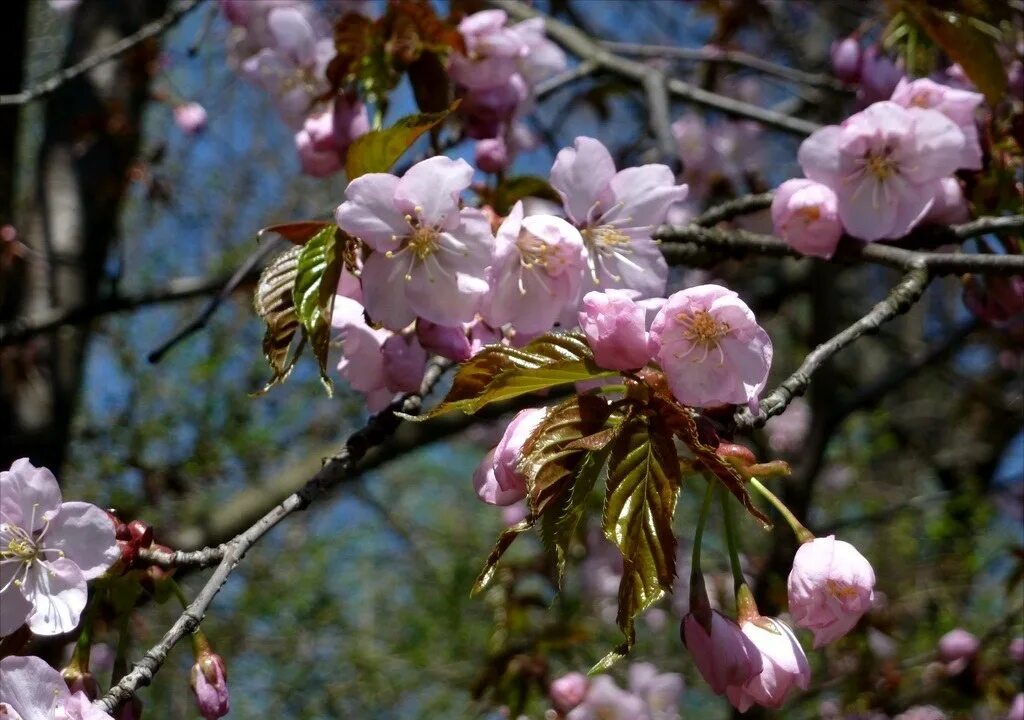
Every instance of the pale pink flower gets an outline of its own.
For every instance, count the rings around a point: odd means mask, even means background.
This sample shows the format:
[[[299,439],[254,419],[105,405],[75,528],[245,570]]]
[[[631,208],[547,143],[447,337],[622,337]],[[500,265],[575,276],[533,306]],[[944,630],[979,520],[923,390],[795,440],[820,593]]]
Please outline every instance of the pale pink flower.
[[[777,619],[762,617],[754,620],[741,623],[742,634],[755,646],[761,657],[762,671],[743,684],[730,686],[726,693],[729,700],[740,712],[746,712],[754,703],[777,710],[784,702],[787,694],[794,686],[804,690],[809,687],[811,671],[805,654],[789,627]]]
[[[461,21],[458,28],[465,42],[466,54],[453,53],[450,59],[449,73],[457,83],[468,88],[487,88],[503,84],[517,71],[519,60],[529,52],[529,48],[522,36],[506,26],[507,14],[502,10],[485,10],[468,16]]]
[[[418,340],[415,334],[407,335],[395,334],[385,340],[382,347],[383,367],[386,385],[389,390],[396,393],[410,393],[419,391],[423,377],[427,360],[427,353]]]
[[[482,320],[478,320],[470,325],[467,330],[470,343],[470,357],[475,355],[487,346],[501,343],[503,339],[501,331],[492,327]]]
[[[923,223],[942,224],[957,224],[965,222],[969,219],[969,208],[960,183],[956,177],[949,176],[940,180],[940,188],[935,196],[933,204],[922,220]]]
[[[477,167],[481,170],[488,173],[498,173],[509,166],[510,156],[505,140],[500,137],[480,139],[475,144],[474,155]]]
[[[789,609],[795,624],[814,632],[814,647],[819,648],[834,641],[849,632],[872,606],[875,575],[870,563],[850,544],[828,536],[803,543],[796,553],[788,580]]]
[[[670,389],[681,403],[695,407],[711,407],[727,404],[750,404],[756,401],[766,383],[773,353],[771,339],[757,323],[753,313],[736,293],[718,285],[702,285],[672,294],[653,320],[650,332],[651,350],[665,372]]]
[[[628,687],[630,692],[645,702],[647,720],[679,720],[679,702],[684,690],[684,684],[682,676],[676,673],[660,673],[652,663],[636,662],[630,665],[628,673]]]
[[[524,444],[546,415],[546,410],[542,408],[530,408],[519,412],[510,422],[497,446],[486,454],[473,476],[473,481],[478,497],[488,504],[505,506],[517,502],[525,497],[526,491],[525,479],[517,468]]]
[[[12,656],[0,659],[0,717],[9,717],[13,720],[112,720],[110,715],[92,705],[88,697],[81,691],[71,693],[60,673],[52,668],[41,658],[33,656]]]
[[[552,328],[564,305],[575,300],[579,290],[583,267],[583,241],[578,230],[561,218],[544,215],[523,217],[523,204],[517,202],[496,232],[494,261],[489,274],[490,291],[484,301],[481,316],[492,328],[510,324],[519,332],[530,334],[544,332]]]
[[[581,230],[589,269],[580,293],[595,289],[621,288],[635,291],[640,299],[664,295],[667,277],[667,264],[650,234],[663,223],[670,206],[685,199],[687,186],[677,186],[672,172],[667,166],[654,164],[628,168],[617,172],[611,155],[600,141],[587,137],[577,137],[572,148],[564,148],[558,153],[550,174],[551,186],[561,195],[568,218]],[[579,300],[569,308],[575,312]]]
[[[514,74],[500,85],[476,88],[470,88],[464,91],[459,111],[467,136],[474,139],[494,138],[501,135],[503,128],[514,119],[529,97],[529,89],[524,79],[518,74]]]
[[[336,295],[332,317],[332,326],[340,331],[343,355],[337,367],[339,373],[352,388],[365,396],[368,409],[372,412],[378,412],[386,407],[395,395],[387,386],[382,348],[390,333],[385,330],[372,328],[365,322],[363,306],[348,297]]]
[[[611,289],[603,293],[592,291],[584,295],[579,316],[579,323],[594,354],[594,360],[601,367],[614,370],[631,370],[644,366],[651,358],[646,322],[645,308],[634,301],[628,291]]]
[[[351,101],[344,96],[338,96],[329,110],[325,110],[307,117],[301,130],[296,133],[294,138],[302,169],[305,174],[315,177],[327,177],[343,169],[347,151],[353,140],[369,131],[369,121],[365,106],[358,100]]]
[[[196,134],[202,131],[206,126],[208,118],[206,110],[201,104],[194,102],[188,102],[177,105],[173,111],[175,123],[185,134]]]
[[[507,526],[513,526],[524,520],[529,514],[529,509],[525,501],[520,501],[511,505],[503,507],[501,515],[503,523]]]
[[[958,167],[969,170],[980,170],[982,166],[982,150],[980,145],[976,114],[985,97],[979,93],[963,90],[940,84],[928,78],[922,78],[911,81],[903,77],[893,92],[891,101],[908,108],[914,107],[939,111],[957,125],[964,134],[965,142],[960,154]]]
[[[962,628],[955,628],[942,636],[939,640],[937,646],[937,655],[939,660],[945,664],[947,672],[952,675],[960,673],[977,653],[980,647],[980,641],[975,635]]]
[[[1024,720],[1024,693],[1019,693],[1014,698],[1008,711],[1007,718],[1006,720]]]
[[[114,524],[107,513],[95,506],[84,502],[63,502],[58,484],[49,469],[34,467],[26,457],[14,462],[9,471],[0,472],[0,618],[0,636],[9,635],[27,621],[32,632],[38,635],[55,635],[70,631],[76,627],[87,600],[87,581],[101,576],[119,557]]]
[[[229,710],[229,694],[226,669],[223,659],[219,655],[209,652],[204,652],[197,659],[191,670],[190,681],[200,715],[206,720],[216,720],[228,714]]]
[[[762,672],[762,657],[756,647],[735,622],[716,611],[712,611],[710,633],[691,612],[685,616],[682,625],[683,640],[701,675],[716,694],[724,694],[728,688],[742,685]]]
[[[365,261],[361,276],[366,309],[373,320],[392,330],[402,330],[418,316],[441,325],[453,326],[473,320],[481,301],[489,288],[485,269],[491,264],[494,240],[487,217],[477,209],[459,207],[459,195],[470,183],[473,171],[466,161],[437,156],[416,164],[401,178],[385,173],[366,174],[350,182],[346,189],[346,201],[337,208],[336,219],[341,229],[360,239],[374,251]]]
[[[511,31],[517,35],[526,48],[526,52],[519,56],[518,71],[531,87],[567,69],[567,58],[561,47],[546,37],[543,18],[535,17],[520,22],[511,27]]]
[[[471,345],[465,328],[461,326],[444,326],[419,318],[416,323],[416,335],[423,348],[429,352],[458,362],[462,362],[469,359],[473,354]]]
[[[578,672],[571,672],[553,681],[549,688],[549,695],[553,705],[559,712],[566,713],[579,705],[583,700],[586,694],[589,682],[586,676]]]
[[[842,226],[839,220],[835,193],[826,185],[808,179],[791,179],[783,183],[777,188],[772,203],[771,212],[775,233],[789,245],[803,254],[826,258],[831,258],[842,234]]]
[[[567,714],[567,720],[648,720],[644,700],[618,687],[608,675],[600,675],[591,680],[582,703]]]
[[[850,117],[840,126],[828,126],[817,131],[804,141],[799,150],[798,159],[807,177],[831,187],[837,195],[839,217],[847,231],[854,236],[867,241],[905,236],[927,213],[941,189],[940,181],[959,166],[965,140],[963,133],[952,121],[938,111],[904,107],[887,101],[877,103]]]

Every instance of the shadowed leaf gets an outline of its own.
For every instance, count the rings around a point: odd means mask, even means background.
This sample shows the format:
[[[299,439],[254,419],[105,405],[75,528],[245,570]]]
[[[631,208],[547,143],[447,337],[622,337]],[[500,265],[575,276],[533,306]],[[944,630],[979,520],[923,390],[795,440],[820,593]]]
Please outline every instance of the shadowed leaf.
[[[368,133],[357,138],[349,148],[346,160],[346,171],[350,181],[364,174],[371,173],[387,172],[393,165],[415,142],[423,134],[443,121],[458,105],[460,101],[456,101],[443,112],[410,115],[397,121],[392,127]]]
[[[319,232],[303,246],[298,257],[297,272],[293,289],[293,301],[298,319],[310,344],[319,367],[321,380],[330,396],[332,392],[332,384],[327,374],[327,357],[330,343],[331,317],[334,299],[342,264],[341,254],[337,252],[338,229],[332,224]]]
[[[498,562],[517,537],[523,532],[533,527],[535,520],[531,515],[503,531],[494,548],[487,559],[484,567],[473,586],[471,593],[473,596],[486,588],[493,578]]]
[[[272,377],[257,395],[267,392],[271,387],[287,378],[297,359],[305,342],[303,335],[293,353],[289,352],[300,326],[293,299],[293,289],[298,270],[298,257],[302,251],[302,247],[293,247],[276,257],[261,274],[254,297],[255,310],[267,325],[263,341],[263,353],[272,370]]]
[[[262,228],[257,235],[257,239],[261,239],[265,233],[274,233],[279,235],[295,245],[303,245],[319,232],[333,225],[333,221],[310,221],[297,221],[272,225]]]

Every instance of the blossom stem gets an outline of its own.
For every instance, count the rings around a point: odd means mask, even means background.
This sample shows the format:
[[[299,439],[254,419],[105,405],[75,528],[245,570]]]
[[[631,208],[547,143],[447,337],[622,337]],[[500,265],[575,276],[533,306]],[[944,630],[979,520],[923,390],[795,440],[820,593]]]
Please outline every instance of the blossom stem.
[[[701,554],[702,540],[707,518],[708,516],[715,484],[709,480],[706,488],[694,537],[691,564],[691,583],[694,576],[702,576],[701,563]]]
[[[169,577],[167,581],[173,593],[180,603],[183,609],[188,607],[188,600],[178,583]]]
[[[712,610],[708,596],[701,567],[701,555],[703,535],[711,504],[715,484],[712,478],[706,477],[707,485],[700,512],[694,537],[691,564],[690,589],[689,598],[690,611],[704,627],[710,635],[712,622]]]
[[[784,518],[790,526],[800,543],[805,543],[814,540],[815,536],[802,524],[782,501],[755,477],[749,477],[749,484],[771,503]]]
[[[723,488],[720,494],[724,522],[731,567],[734,579],[734,586],[737,594],[745,583],[739,556],[734,517],[729,497]]]

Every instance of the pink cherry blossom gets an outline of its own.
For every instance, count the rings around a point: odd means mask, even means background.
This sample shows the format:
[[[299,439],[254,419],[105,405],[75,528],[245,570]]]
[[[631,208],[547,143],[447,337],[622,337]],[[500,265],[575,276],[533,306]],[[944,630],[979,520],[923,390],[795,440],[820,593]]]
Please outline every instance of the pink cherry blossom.
[[[940,181],[958,168],[965,141],[963,132],[941,112],[914,107],[909,109],[887,101],[876,103],[847,119],[842,126],[828,126],[817,131],[804,141],[799,150],[798,159],[807,177],[831,187],[837,195],[839,217],[850,235],[869,241],[884,238],[898,238],[908,233],[927,213],[941,189]]]
[[[9,717],[13,720],[112,720],[110,715],[92,705],[88,697],[81,691],[71,693],[60,673],[52,668],[41,658],[33,656],[12,656],[0,659],[0,717]]]
[[[1006,720],[1024,720],[1024,693],[1018,693],[1014,698],[1008,711]]]
[[[529,98],[529,89],[524,79],[518,74],[513,74],[505,81],[498,85],[468,89],[463,93],[459,113],[463,120],[465,132],[468,136],[475,139],[497,138],[505,126],[512,122]]]
[[[474,356],[484,348],[489,345],[500,344],[503,340],[503,336],[501,331],[492,327],[482,320],[479,320],[469,325],[467,330],[470,343],[470,357]]]
[[[27,621],[32,632],[39,635],[55,635],[70,631],[76,627],[87,600],[87,581],[101,576],[119,557],[114,524],[107,513],[95,506],[84,502],[63,502],[58,484],[49,469],[35,467],[25,457],[14,462],[9,471],[0,472],[0,630],[0,636],[9,635]]]
[[[523,205],[518,201],[496,232],[494,261],[489,274],[490,291],[485,301],[480,315],[492,328],[510,324],[519,332],[529,334],[541,333],[551,329],[566,303],[577,299],[583,268],[583,241],[578,230],[561,218],[545,215],[523,217]]]
[[[870,563],[850,544],[828,536],[802,544],[796,553],[788,581],[789,607],[795,624],[811,630],[814,634],[814,647],[819,648],[845,635],[872,606],[875,575]]]
[[[361,272],[365,307],[373,320],[392,330],[400,331],[419,316],[437,324],[451,326],[472,321],[489,286],[486,279],[486,268],[491,264],[494,240],[487,217],[480,211],[470,208],[459,209],[459,195],[469,184],[474,170],[465,161],[436,156],[416,164],[401,178],[385,173],[366,174],[350,182],[346,189],[346,201],[337,208],[336,219],[341,229],[360,239],[374,251],[365,261]]]
[[[519,56],[518,71],[530,87],[567,69],[567,57],[559,46],[545,36],[544,21],[541,17],[533,17],[518,23],[511,28],[512,32],[517,35],[526,48],[526,52]]]
[[[935,196],[933,204],[922,220],[923,223],[942,224],[959,224],[967,221],[970,215],[969,208],[959,180],[953,176],[940,179],[940,187]]]
[[[582,703],[567,714],[567,720],[649,720],[644,701],[638,697],[618,687],[608,675],[600,675],[591,680]]]
[[[389,390],[396,393],[405,393],[418,392],[422,381],[427,360],[427,352],[421,345],[415,334],[406,335],[395,334],[385,340],[382,347],[383,367],[386,385]]]
[[[378,412],[387,407],[395,393],[387,387],[382,348],[390,333],[385,330],[371,328],[365,321],[363,306],[356,301],[344,296],[336,295],[332,317],[332,326],[340,331],[343,355],[337,367],[339,373],[352,388],[365,396],[368,409],[372,412]]]
[[[202,131],[205,127],[208,119],[206,110],[201,104],[194,102],[188,102],[176,106],[173,111],[175,123],[185,134],[196,134]]]
[[[549,689],[549,695],[555,709],[562,713],[567,713],[581,703],[586,694],[589,682],[586,676],[578,672],[571,672],[553,681]]]
[[[830,258],[835,251],[842,233],[842,226],[838,218],[836,194],[828,186],[806,179],[790,179],[778,187],[772,200],[771,212],[775,233],[795,249],[807,255]]]
[[[497,446],[486,455],[474,474],[473,481],[478,497],[488,504],[505,506],[517,502],[525,497],[526,491],[525,479],[519,471],[517,466],[521,458],[522,447],[544,418],[547,410],[541,408],[530,408],[519,412],[510,422]]]
[[[810,668],[805,654],[789,627],[777,619],[761,617],[741,624],[742,632],[756,648],[761,657],[762,671],[743,684],[730,686],[726,693],[729,700],[740,712],[746,712],[754,703],[777,710],[784,703],[786,696],[792,688],[797,687],[804,690],[808,688],[811,676]]]
[[[681,403],[695,407],[712,407],[725,404],[749,404],[755,402],[766,383],[773,353],[772,344],[766,332],[758,325],[752,312],[736,293],[718,285],[702,285],[672,294],[652,322],[650,333],[652,351],[665,373],[670,389]]]
[[[451,56],[449,72],[457,83],[468,88],[486,88],[504,84],[518,69],[518,60],[529,52],[529,48],[521,35],[506,26],[507,14],[501,10],[485,10],[468,16],[459,23],[459,30],[465,42],[466,56],[456,53]]]
[[[197,659],[191,670],[190,681],[200,715],[206,720],[216,720],[228,714],[229,710],[229,692],[227,684],[227,676],[225,664],[220,656],[211,652],[204,652]]]
[[[837,78],[846,83],[855,83],[859,80],[861,67],[861,49],[858,41],[853,35],[833,42],[830,49],[830,56],[833,72]]]
[[[876,45],[872,44],[865,49],[861,56],[859,79],[858,99],[862,105],[866,105],[889,98],[898,83],[904,76],[903,71]]]
[[[502,171],[508,166],[510,158],[505,139],[498,137],[480,139],[475,145],[474,154],[476,164],[480,170],[489,173],[496,173]]]
[[[597,364],[603,368],[615,370],[632,370],[643,366],[651,359],[646,322],[646,312],[644,307],[633,301],[628,291],[610,289],[603,293],[592,291],[584,296],[579,314],[579,323],[587,338]]]
[[[910,81],[903,77],[893,92],[891,100],[904,107],[913,108],[935,109],[943,114],[958,126],[964,134],[965,142],[960,154],[958,167],[969,170],[979,170],[982,166],[982,151],[980,143],[976,115],[978,109],[984,101],[984,96],[979,93],[954,88],[937,83],[927,78],[922,78]]]
[[[461,326],[444,326],[419,318],[416,323],[416,335],[422,347],[429,352],[458,362],[462,362],[469,359],[473,354],[469,338],[465,329]]]
[[[558,154],[551,170],[551,186],[561,195],[567,216],[580,230],[584,241],[589,272],[585,276],[581,294],[593,289],[623,288],[636,291],[639,299],[664,295],[667,277],[667,264],[650,234],[663,223],[670,206],[685,199],[688,187],[676,185],[672,171],[667,166],[654,164],[628,168],[617,172],[611,155],[600,141],[587,137],[577,137],[572,148],[564,148]]]
[[[691,612],[685,616],[682,625],[683,640],[692,657],[699,672],[715,693],[722,694],[730,687],[742,685],[762,671],[762,659],[755,646],[741,631],[738,624],[716,611],[712,611],[710,633]]]
[[[305,174],[315,177],[327,177],[341,170],[349,147],[353,140],[369,131],[369,121],[365,106],[357,100],[351,101],[344,96],[338,96],[330,109],[312,115],[306,118],[301,130],[296,133],[294,138],[302,169]]]
[[[682,676],[676,673],[661,673],[652,663],[636,662],[630,665],[628,673],[628,687],[630,692],[645,702],[647,720],[679,720],[679,702],[684,690],[684,684]]]
[[[955,628],[942,636],[939,640],[937,646],[937,658],[946,665],[946,671],[951,675],[957,674],[964,670],[969,662],[977,653],[980,647],[980,641],[975,635],[962,628]]]

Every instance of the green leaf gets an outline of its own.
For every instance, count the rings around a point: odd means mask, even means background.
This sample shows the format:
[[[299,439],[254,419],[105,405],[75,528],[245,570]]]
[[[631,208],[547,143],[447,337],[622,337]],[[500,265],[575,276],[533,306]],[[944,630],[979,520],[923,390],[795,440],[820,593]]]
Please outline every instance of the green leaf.
[[[505,552],[520,534],[533,527],[536,519],[529,515],[527,518],[508,528],[500,535],[495,547],[488,557],[484,567],[477,579],[471,591],[471,595],[477,594],[487,587],[493,578],[498,563]]]
[[[577,468],[570,492],[566,496],[565,501],[559,507],[559,513],[550,531],[550,542],[556,549],[557,567],[559,582],[563,576],[570,547],[585,512],[590,495],[606,464],[610,449],[606,447],[585,454]],[[545,520],[553,513],[547,513]]]
[[[460,366],[445,400],[428,413],[411,419],[421,421],[456,409],[472,414],[488,404],[565,384],[618,374],[599,368],[593,361],[593,354],[579,330],[566,333],[550,333],[537,338],[521,349],[500,345],[489,345]]]
[[[331,327],[330,323],[336,289],[342,266],[341,253],[336,252],[338,248],[338,228],[332,224],[319,232],[302,247],[298,257],[292,298],[298,320],[318,362],[321,380],[330,396],[332,392],[332,384],[327,373],[327,356],[329,348]]]
[[[350,181],[364,174],[371,173],[387,172],[392,166],[415,142],[423,134],[443,121],[458,105],[457,101],[445,110],[433,113],[411,115],[397,121],[392,127],[368,133],[356,139],[349,148],[346,161],[346,171]]]
[[[598,666],[607,667],[628,652],[635,640],[634,618],[670,591],[675,577],[676,541],[671,527],[681,483],[679,463],[669,428],[656,413],[639,413],[626,417],[610,449],[607,490],[603,524],[606,537],[618,547],[623,557],[623,573],[619,588],[617,622],[627,640],[603,659]]]
[[[549,200],[561,204],[561,198],[546,179],[535,176],[516,176],[505,179],[494,191],[491,204],[498,215],[507,215],[516,202],[527,197],[535,197]]]
[[[301,327],[296,313],[292,290],[298,273],[298,259],[303,247],[292,247],[271,261],[261,274],[255,291],[254,304],[256,313],[263,319],[267,326],[262,344],[264,355],[273,372],[272,377],[256,395],[263,394],[276,384],[285,380],[292,370],[304,344],[305,337],[301,336],[297,347],[291,352],[293,341]]]

